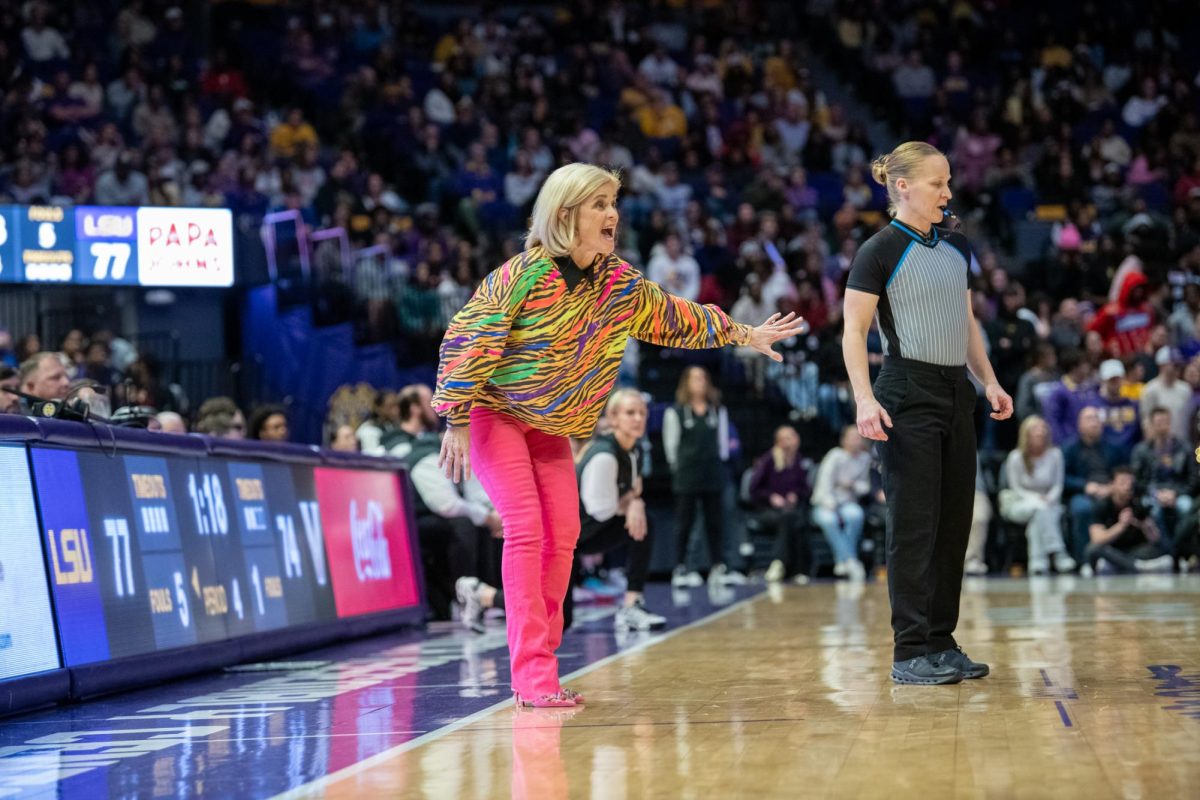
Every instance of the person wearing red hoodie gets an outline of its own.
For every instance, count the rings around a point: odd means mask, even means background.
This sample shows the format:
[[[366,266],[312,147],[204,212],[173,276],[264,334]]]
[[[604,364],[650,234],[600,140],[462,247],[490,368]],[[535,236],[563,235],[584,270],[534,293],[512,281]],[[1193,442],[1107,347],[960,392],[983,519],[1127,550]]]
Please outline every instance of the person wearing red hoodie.
[[[1113,357],[1120,358],[1143,350],[1155,323],[1155,312],[1147,301],[1147,278],[1141,272],[1130,272],[1124,277],[1116,301],[1106,304],[1088,327],[1088,331],[1097,331],[1103,337],[1105,348]]]

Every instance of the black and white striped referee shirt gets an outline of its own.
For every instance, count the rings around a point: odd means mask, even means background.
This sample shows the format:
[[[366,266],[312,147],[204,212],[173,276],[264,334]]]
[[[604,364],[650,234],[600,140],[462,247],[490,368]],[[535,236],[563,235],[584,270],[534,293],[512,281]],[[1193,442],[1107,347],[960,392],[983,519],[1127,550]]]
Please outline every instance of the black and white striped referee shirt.
[[[883,341],[884,354],[944,366],[966,365],[969,334],[967,300],[970,248],[966,237],[957,232],[946,232],[934,226],[928,236],[897,220],[892,222],[862,245],[850,269],[846,288],[878,295],[877,317]]]

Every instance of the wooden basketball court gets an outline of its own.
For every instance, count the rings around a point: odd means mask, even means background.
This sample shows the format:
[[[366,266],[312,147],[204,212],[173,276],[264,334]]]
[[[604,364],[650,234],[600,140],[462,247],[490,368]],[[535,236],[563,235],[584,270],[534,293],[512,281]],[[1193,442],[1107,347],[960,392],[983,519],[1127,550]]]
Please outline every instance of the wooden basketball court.
[[[288,796],[470,798],[648,798],[821,797],[1168,798],[1200,796],[1200,575],[967,581],[959,639],[971,657],[991,663],[992,676],[948,687],[895,686],[887,676],[891,653],[885,585],[824,584],[767,591],[668,634],[653,638],[584,668],[567,683],[587,696],[588,706],[573,712],[521,711],[500,704],[290,792]],[[567,639],[564,650],[587,644]]]

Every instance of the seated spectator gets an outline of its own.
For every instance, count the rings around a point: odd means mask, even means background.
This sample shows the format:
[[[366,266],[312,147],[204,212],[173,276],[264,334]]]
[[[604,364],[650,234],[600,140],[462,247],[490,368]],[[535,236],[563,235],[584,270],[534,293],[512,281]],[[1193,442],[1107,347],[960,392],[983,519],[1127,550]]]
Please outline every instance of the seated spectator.
[[[1071,533],[1070,552],[1077,561],[1082,560],[1090,537],[1089,532],[1096,504],[1110,495],[1113,470],[1120,462],[1117,450],[1103,440],[1103,428],[1099,408],[1089,406],[1080,411],[1077,426],[1078,435],[1063,448],[1064,475],[1064,491],[1067,497],[1071,520]]]
[[[388,455],[399,458],[406,456],[418,437],[424,432],[439,430],[440,421],[432,409],[432,389],[424,384],[412,384],[401,389],[397,394],[399,424],[388,431],[381,439],[381,446]]]
[[[812,496],[812,519],[822,530],[834,554],[835,561],[834,572],[835,576],[861,580],[865,579],[865,569],[858,557],[858,546],[866,518],[860,501],[870,493],[870,477],[871,455],[855,426],[849,425],[844,428],[839,446],[829,450],[818,469]]]
[[[17,370],[8,366],[0,366],[0,414],[18,414],[22,413],[19,397],[4,390],[9,389],[18,390],[19,374]]]
[[[44,400],[62,400],[68,396],[70,380],[62,356],[56,353],[40,352],[32,356],[21,364],[19,371],[19,387],[22,392]]]
[[[1181,356],[1169,346],[1163,346],[1156,353],[1155,362],[1159,370],[1158,375],[1145,384],[1139,402],[1141,420],[1151,421],[1149,412],[1160,407],[1169,413],[1171,426],[1170,435],[1181,443],[1191,442],[1190,425],[1195,408],[1191,387],[1181,379]]]
[[[243,414],[233,400],[227,397],[216,397],[205,401],[199,408],[194,429],[196,433],[207,434],[219,439],[233,439],[238,440],[246,438],[246,422]]]
[[[993,511],[984,471],[977,452],[976,481],[971,530],[964,561],[964,572],[968,575],[979,576],[988,574],[988,568],[984,558],[989,526],[993,515]]]
[[[775,431],[774,446],[755,462],[749,486],[749,498],[754,507],[753,514],[764,530],[774,530],[775,538],[772,559],[764,577],[769,582],[779,582],[794,574],[798,583],[807,583],[810,564],[809,547],[804,535],[808,514],[808,503],[811,492],[808,475],[800,454],[800,436],[793,427],[785,425]]]
[[[14,349],[14,344],[11,332],[6,329],[0,328],[0,366],[6,366],[15,370],[19,367],[20,361]]]
[[[188,433],[187,426],[182,416],[175,412],[168,411],[158,413],[155,417],[158,424],[158,431],[164,433],[183,435]]]
[[[1061,374],[1057,367],[1057,353],[1053,345],[1046,342],[1040,342],[1034,346],[1032,367],[1021,375],[1017,384],[1016,401],[1016,416],[1020,420],[1040,414],[1045,400],[1055,388],[1056,383],[1061,380]]]
[[[285,409],[279,405],[270,404],[256,408],[252,414],[248,425],[247,439],[272,442],[287,442],[290,436],[288,422]]]
[[[660,285],[669,293],[693,301],[698,297],[700,288],[700,268],[695,259],[684,250],[682,240],[677,232],[669,232],[661,248],[656,248],[647,267],[647,277]]]
[[[329,436],[328,447],[332,450],[340,452],[348,452],[355,453],[360,451],[359,446],[359,442],[354,427],[348,424],[343,423],[336,426]]]
[[[1193,449],[1172,433],[1172,412],[1166,408],[1154,407],[1149,414],[1148,438],[1134,447],[1132,461],[1136,490],[1152,508],[1158,529],[1174,540],[1174,534],[1180,522],[1188,516],[1193,506],[1197,470]]]
[[[500,518],[477,478],[473,476],[456,485],[439,466],[441,439],[435,429],[425,429],[417,436],[404,459],[414,488],[415,512],[425,573],[427,599],[434,619],[449,620],[459,578],[480,575],[480,551],[488,536],[501,537],[503,530]],[[471,623],[464,612],[463,622]]]
[[[1098,405],[1095,387],[1090,380],[1092,367],[1082,351],[1071,347],[1063,352],[1060,361],[1063,373],[1062,378],[1048,390],[1042,402],[1042,416],[1050,427],[1053,440],[1056,445],[1063,446],[1077,435],[1077,426],[1080,413],[1085,407]]]
[[[1153,308],[1147,301],[1148,292],[1146,276],[1140,272],[1130,270],[1122,278],[1116,300],[1104,305],[1088,327],[1088,331],[1098,332],[1102,337],[1105,349],[1110,354],[1118,358],[1140,352],[1148,340],[1156,318]]]
[[[1024,525],[1028,546],[1028,571],[1030,575],[1045,575],[1052,559],[1057,573],[1073,572],[1077,564],[1066,551],[1062,536],[1061,521],[1063,510],[1062,497],[1064,481],[1063,453],[1051,443],[1048,425],[1040,417],[1032,416],[1021,423],[1017,448],[1009,453],[1004,466],[1006,487],[1001,490],[999,498],[1001,516],[1009,522]]]
[[[1169,571],[1173,565],[1173,559],[1169,552],[1169,545],[1159,530],[1147,505],[1135,495],[1135,482],[1133,472],[1127,467],[1118,467],[1114,472],[1111,494],[1098,504],[1094,522],[1089,528],[1090,541],[1086,554],[1088,568],[1084,574],[1098,573],[1110,570],[1122,573]]]
[[[1142,437],[1137,403],[1124,395],[1126,372],[1124,365],[1118,359],[1109,359],[1100,364],[1099,375],[1100,381],[1099,396],[1096,405],[1102,416],[1104,430],[1103,437],[1117,452],[1120,463],[1128,463],[1134,446]]]
[[[363,453],[370,455],[383,455],[385,451],[382,440],[390,433],[400,427],[401,415],[398,393],[390,390],[381,390],[376,393],[370,417],[360,425],[356,431],[356,436]]]
[[[292,107],[288,112],[287,118],[281,122],[271,131],[269,140],[271,149],[276,157],[289,160],[293,158],[301,147],[310,146],[315,147],[320,143],[315,130],[304,118],[303,110],[298,107]]]
[[[114,168],[104,172],[97,178],[94,193],[95,201],[99,204],[121,206],[140,206],[149,204],[149,182],[145,174],[135,168],[135,158],[128,150],[118,156]]]

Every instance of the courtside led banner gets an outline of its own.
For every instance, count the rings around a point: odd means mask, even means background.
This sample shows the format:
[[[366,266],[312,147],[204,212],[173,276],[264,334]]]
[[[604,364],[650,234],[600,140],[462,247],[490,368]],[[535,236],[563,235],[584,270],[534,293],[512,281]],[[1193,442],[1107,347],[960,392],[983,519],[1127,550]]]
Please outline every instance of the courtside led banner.
[[[172,455],[136,455],[81,451],[38,445],[29,450],[42,518],[41,539],[49,570],[64,664],[69,667],[367,613],[419,606],[420,600],[400,476],[393,472],[315,468],[309,466]],[[29,491],[28,537],[37,555],[38,530]],[[3,518],[23,519],[16,510]],[[25,594],[36,597],[32,583]]]
[[[60,663],[51,611],[45,566],[39,544],[37,514],[25,448],[21,446],[0,445],[0,587],[0,679],[58,668]],[[55,555],[56,563],[80,580],[93,570],[90,553],[76,535],[60,529],[58,539],[60,547]]]

